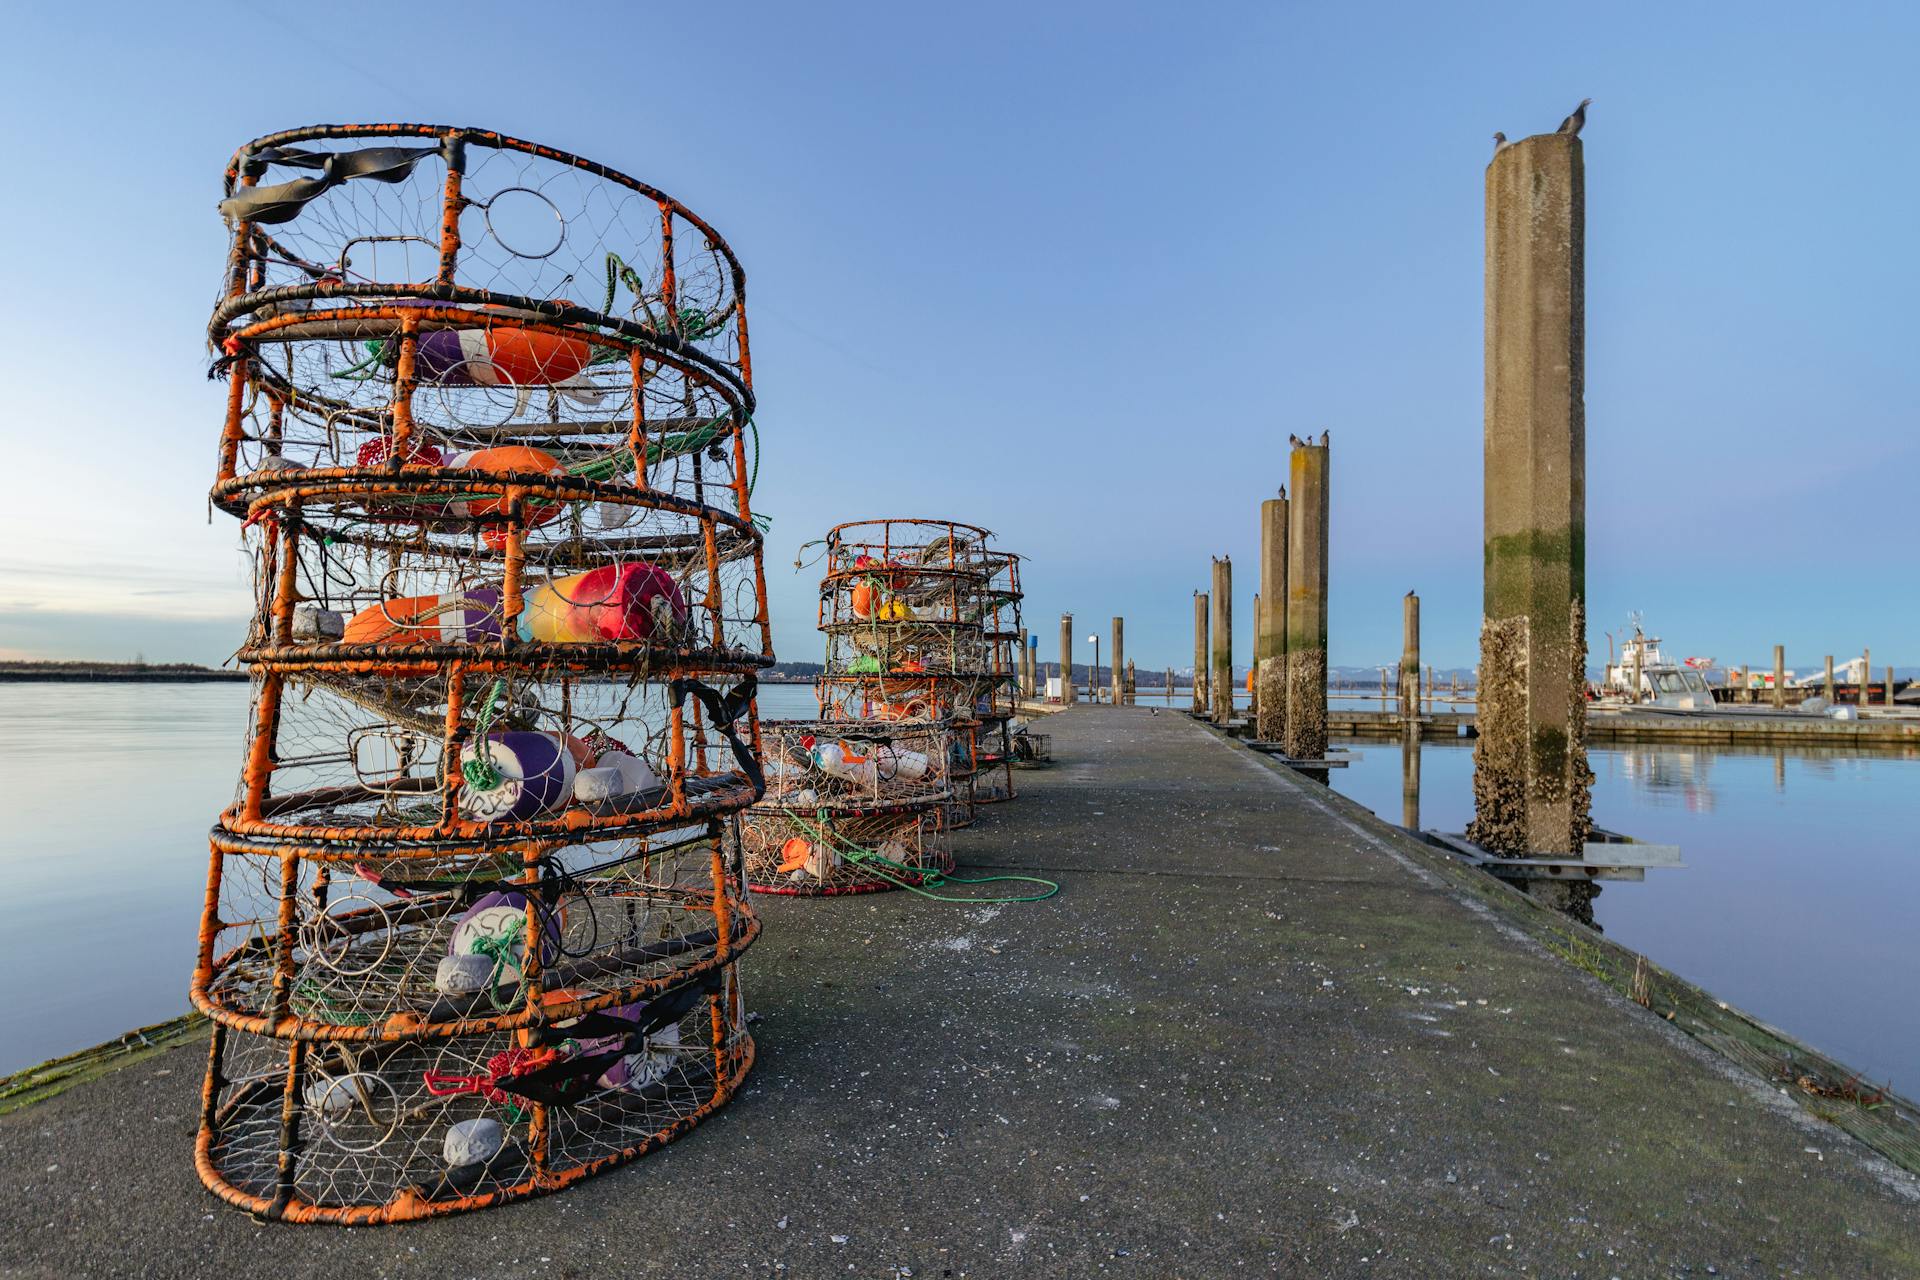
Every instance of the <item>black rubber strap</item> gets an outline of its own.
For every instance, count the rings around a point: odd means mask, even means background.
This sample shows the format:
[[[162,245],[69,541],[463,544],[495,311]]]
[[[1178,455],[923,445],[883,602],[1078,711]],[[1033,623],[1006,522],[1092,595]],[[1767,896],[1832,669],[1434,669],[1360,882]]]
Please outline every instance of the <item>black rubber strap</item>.
[[[322,152],[275,148],[248,159],[246,173],[258,177],[272,164],[299,169],[319,170],[318,177],[294,179],[274,185],[243,188],[220,203],[219,210],[231,225],[243,221],[267,225],[285,223],[298,215],[304,206],[335,185],[356,178],[366,178],[392,184],[406,180],[421,159],[444,154],[442,147],[419,148],[383,147],[354,151]]]
[[[690,694],[699,700],[713,726],[726,737],[741,769],[753,784],[756,801],[765,795],[765,781],[760,762],[749,743],[742,738],[734,726],[752,703],[757,689],[757,678],[748,673],[724,697],[715,689],[694,678],[675,679],[670,686],[670,694],[675,707]]]

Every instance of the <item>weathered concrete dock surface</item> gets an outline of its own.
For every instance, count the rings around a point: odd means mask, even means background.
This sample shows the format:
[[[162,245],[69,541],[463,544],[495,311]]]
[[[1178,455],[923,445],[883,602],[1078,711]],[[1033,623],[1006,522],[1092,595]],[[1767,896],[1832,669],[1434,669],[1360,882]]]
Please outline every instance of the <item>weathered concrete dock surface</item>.
[[[174,1049],[0,1121],[0,1274],[189,1276],[1090,1276],[1912,1276],[1920,1273],[1920,1203],[1915,1181],[1501,924],[1413,862],[1404,838],[1323,789],[1281,772],[1176,712],[1080,708],[1047,720],[1059,765],[1022,778],[1024,797],[961,836],[962,861],[1038,870],[1065,882],[1059,899],[1032,906],[954,907],[901,895],[823,902],[761,902],[768,926],[749,967],[761,1061],[742,1098],[674,1147],[556,1198],[418,1226],[352,1231],[255,1225],[202,1192],[187,1159],[202,1053]]]

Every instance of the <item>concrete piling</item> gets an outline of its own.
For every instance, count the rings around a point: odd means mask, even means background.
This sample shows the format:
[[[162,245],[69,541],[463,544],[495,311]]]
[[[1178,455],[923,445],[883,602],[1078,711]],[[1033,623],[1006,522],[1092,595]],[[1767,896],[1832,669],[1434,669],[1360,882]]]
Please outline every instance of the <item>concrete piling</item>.
[[[1249,699],[1247,711],[1247,723],[1257,732],[1259,709],[1259,694],[1257,684],[1257,659],[1250,665],[1249,680]],[[1252,602],[1252,615],[1255,621],[1256,651],[1260,616],[1262,612],[1261,593],[1255,592]]]
[[[1123,676],[1123,670],[1127,665],[1125,661],[1123,648],[1124,640],[1124,618],[1116,616],[1112,618],[1112,649],[1110,662],[1111,666],[1111,703],[1119,707],[1125,700],[1126,682]]]
[[[1776,709],[1784,709],[1786,705],[1784,646],[1776,644],[1774,650],[1773,687],[1772,705]]]
[[[1210,696],[1211,717],[1214,723],[1224,726],[1233,718],[1232,632],[1232,569],[1230,557],[1221,557],[1212,561]]]
[[[1330,455],[1329,436],[1324,432],[1319,443],[1295,440],[1290,457],[1290,485],[1286,611],[1286,708],[1282,745],[1287,755],[1295,759],[1324,759],[1326,750],[1328,612],[1327,607]]]
[[[1207,715],[1210,706],[1207,687],[1207,673],[1210,660],[1209,638],[1210,607],[1208,593],[1196,591],[1194,595],[1194,656],[1192,690],[1192,711],[1197,715]]]
[[[1073,615],[1069,613],[1062,613],[1060,625],[1060,661],[1062,676],[1062,693],[1061,700],[1063,705],[1073,705],[1076,700],[1072,670],[1073,664]]]
[[[1278,496],[1261,503],[1260,546],[1260,593],[1255,613],[1255,738],[1266,743],[1283,741],[1287,706],[1287,633],[1289,506],[1286,490],[1281,488]]]
[[[1414,686],[1420,669],[1420,598],[1411,590],[1403,597],[1403,651],[1400,663],[1400,693],[1399,712],[1403,720],[1411,720],[1419,715]]]
[[[1592,775],[1586,759],[1585,666],[1584,176],[1582,143],[1577,135],[1555,133],[1527,138],[1499,150],[1486,169],[1484,528],[1484,603],[1471,838],[1496,854],[1580,856],[1589,831]],[[1590,919],[1592,886],[1534,880],[1544,901]]]

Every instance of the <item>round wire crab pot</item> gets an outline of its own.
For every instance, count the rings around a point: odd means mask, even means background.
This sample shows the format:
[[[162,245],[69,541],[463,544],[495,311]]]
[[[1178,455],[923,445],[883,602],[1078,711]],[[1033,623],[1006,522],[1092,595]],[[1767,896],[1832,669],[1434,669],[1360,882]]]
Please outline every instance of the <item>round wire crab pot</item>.
[[[733,820],[763,793],[754,673],[772,661],[760,533],[750,510],[752,397],[741,268],[721,238],[677,201],[599,164],[494,133],[437,126],[377,125],[298,129],[248,143],[229,168],[223,211],[233,232],[225,289],[208,330],[228,396],[212,501],[242,519],[256,608],[240,657],[253,671],[253,705],[239,790],[216,824],[192,999],[215,1023],[195,1161],[206,1184],[227,1202],[273,1219],[370,1223],[428,1217],[556,1190],[670,1141],[731,1097],[754,1057],[735,965],[760,928],[746,901]]]
[[[941,813],[948,800],[949,732],[944,722],[923,720],[823,720],[770,722],[762,726],[767,756],[766,795],[743,815],[739,827],[741,857],[749,887],[756,892],[810,895],[867,892],[921,885],[929,874],[951,872],[953,862],[942,838]]]

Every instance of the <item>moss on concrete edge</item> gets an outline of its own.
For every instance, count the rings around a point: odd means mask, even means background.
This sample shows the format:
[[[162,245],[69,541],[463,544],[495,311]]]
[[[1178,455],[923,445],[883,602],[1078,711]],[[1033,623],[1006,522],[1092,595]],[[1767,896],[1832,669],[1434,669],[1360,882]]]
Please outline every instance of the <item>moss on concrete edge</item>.
[[[113,1041],[59,1057],[0,1078],[0,1115],[15,1111],[56,1096],[76,1086],[166,1050],[207,1035],[211,1023],[200,1013],[191,1013],[160,1023],[133,1030]]]

